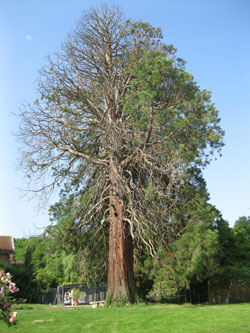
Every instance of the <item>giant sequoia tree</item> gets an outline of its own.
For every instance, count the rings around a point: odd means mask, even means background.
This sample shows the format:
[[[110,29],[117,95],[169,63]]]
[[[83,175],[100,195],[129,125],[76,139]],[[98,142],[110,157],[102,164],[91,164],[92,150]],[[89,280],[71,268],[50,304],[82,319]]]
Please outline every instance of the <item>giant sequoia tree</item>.
[[[95,233],[106,225],[109,229],[108,293],[116,303],[121,298],[133,302],[135,298],[135,289],[133,271],[133,249],[138,244],[143,244],[152,256],[159,246],[169,241],[169,235],[174,231],[172,215],[176,204],[181,202],[181,193],[189,166],[205,166],[209,161],[211,151],[220,149],[222,142],[222,132],[219,126],[218,112],[211,103],[209,91],[200,90],[192,76],[184,70],[184,61],[178,58],[174,47],[163,43],[160,29],[145,23],[126,20],[119,9],[104,5],[99,9],[93,9],[85,14],[75,30],[64,44],[59,52],[47,60],[47,65],[41,70],[38,85],[38,100],[21,108],[21,118],[20,138],[23,143],[23,155],[22,162],[31,180],[43,180],[40,191],[48,191],[58,184],[67,184],[77,196],[80,214],[75,223],[84,230],[91,230]]]

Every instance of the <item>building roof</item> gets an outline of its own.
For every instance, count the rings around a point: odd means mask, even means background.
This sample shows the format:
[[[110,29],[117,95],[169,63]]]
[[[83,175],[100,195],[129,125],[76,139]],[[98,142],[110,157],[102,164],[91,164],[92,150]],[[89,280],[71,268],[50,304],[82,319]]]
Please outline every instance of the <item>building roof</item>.
[[[15,252],[14,244],[13,239],[13,237],[11,236],[0,236],[0,253],[11,253]]]

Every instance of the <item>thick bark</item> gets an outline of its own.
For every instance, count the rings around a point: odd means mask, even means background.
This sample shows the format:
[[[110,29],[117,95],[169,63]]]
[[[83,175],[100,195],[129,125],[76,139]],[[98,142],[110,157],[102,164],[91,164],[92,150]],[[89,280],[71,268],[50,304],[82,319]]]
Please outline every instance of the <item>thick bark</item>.
[[[110,219],[109,242],[109,258],[108,281],[108,295],[116,305],[124,301],[134,303],[136,295],[135,288],[133,266],[133,243],[129,228],[128,222],[124,221],[123,202],[121,193],[120,193],[116,175],[117,170],[115,168],[111,168],[110,177],[111,184],[110,201]]]

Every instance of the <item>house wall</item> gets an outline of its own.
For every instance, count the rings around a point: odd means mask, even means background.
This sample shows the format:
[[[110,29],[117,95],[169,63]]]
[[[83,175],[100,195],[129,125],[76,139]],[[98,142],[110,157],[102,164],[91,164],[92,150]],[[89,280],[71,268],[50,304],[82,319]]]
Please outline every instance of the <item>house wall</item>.
[[[0,262],[1,262],[8,265],[9,261],[9,254],[6,254],[0,253]]]

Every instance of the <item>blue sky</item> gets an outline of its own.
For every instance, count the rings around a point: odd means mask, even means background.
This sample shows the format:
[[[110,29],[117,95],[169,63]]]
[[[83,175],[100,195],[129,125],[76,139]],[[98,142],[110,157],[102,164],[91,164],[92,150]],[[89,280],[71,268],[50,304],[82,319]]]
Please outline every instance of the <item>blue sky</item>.
[[[187,61],[187,70],[194,75],[196,80],[201,87],[213,91],[212,100],[220,111],[221,125],[226,133],[222,157],[212,163],[204,172],[212,203],[221,211],[223,216],[231,225],[242,215],[250,215],[250,110],[250,0],[119,0],[105,2],[120,5],[128,18],[139,19],[161,27],[164,35],[164,41],[177,47],[179,56]],[[82,12],[100,2],[93,0],[0,0],[0,43],[1,47],[0,60],[0,144],[1,153],[0,174],[0,234],[21,237],[39,234],[49,222],[46,208],[39,211],[40,202],[36,199],[27,199],[19,189],[23,187],[23,172],[16,169],[18,154],[18,147],[13,133],[17,130],[18,120],[12,113],[18,113],[19,106],[25,101],[33,101],[36,97],[34,82],[38,77],[38,71],[45,63],[45,56],[56,51],[74,28],[79,20]]]

